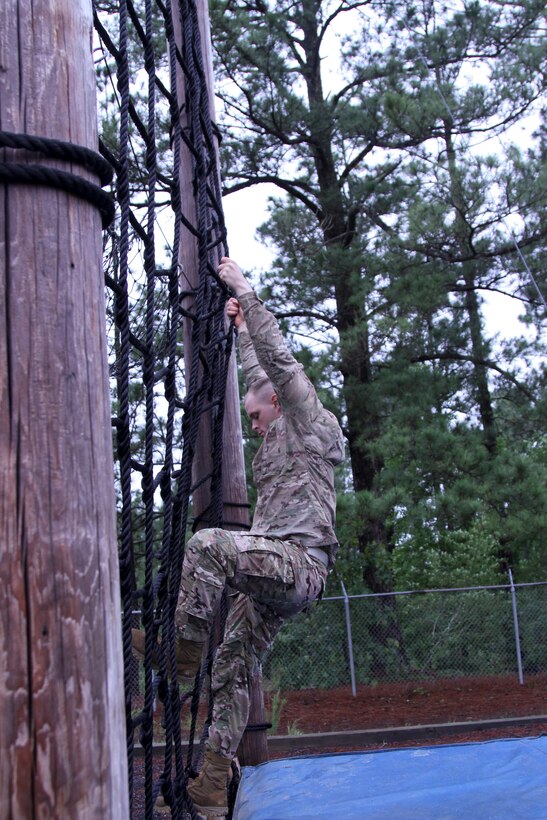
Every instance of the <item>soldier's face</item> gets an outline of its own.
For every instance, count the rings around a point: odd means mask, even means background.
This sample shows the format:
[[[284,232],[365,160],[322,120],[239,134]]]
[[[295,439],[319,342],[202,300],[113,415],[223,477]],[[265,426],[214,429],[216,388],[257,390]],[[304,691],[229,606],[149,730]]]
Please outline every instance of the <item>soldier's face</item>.
[[[272,394],[270,398],[264,398],[264,396],[254,395],[251,391],[245,398],[244,404],[245,409],[251,420],[253,431],[264,437],[271,423],[281,415],[281,409],[276,395]]]

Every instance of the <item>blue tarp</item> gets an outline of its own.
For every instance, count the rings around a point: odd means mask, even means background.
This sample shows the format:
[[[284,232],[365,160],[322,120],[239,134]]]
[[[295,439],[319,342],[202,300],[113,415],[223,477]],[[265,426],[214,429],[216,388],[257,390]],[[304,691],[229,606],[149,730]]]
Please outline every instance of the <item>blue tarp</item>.
[[[538,820],[547,818],[547,736],[486,742],[295,758],[269,762],[255,767],[244,768],[234,811],[234,820],[315,820],[322,817],[331,820],[453,820]]]

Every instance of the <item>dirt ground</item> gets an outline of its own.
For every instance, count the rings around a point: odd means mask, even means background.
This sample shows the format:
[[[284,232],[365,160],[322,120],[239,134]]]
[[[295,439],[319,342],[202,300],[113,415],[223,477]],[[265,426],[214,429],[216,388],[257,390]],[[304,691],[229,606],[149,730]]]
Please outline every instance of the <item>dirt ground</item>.
[[[332,690],[306,690],[283,693],[284,702],[279,723],[278,734],[310,733],[468,722],[486,719],[523,717],[547,714],[547,674],[530,677],[521,686],[516,677],[509,676],[386,684],[370,687],[358,687],[354,698],[350,686]],[[522,737],[547,733],[547,721],[538,724],[462,732],[457,734],[441,734],[423,740],[393,741],[386,739],[379,743],[362,744],[357,747],[336,747],[321,749],[321,753],[330,753],[449,743],[475,742],[506,737]],[[314,753],[308,748],[272,756],[286,757]],[[265,694],[265,704],[271,708],[271,695]]]
[[[351,686],[331,690],[302,690],[282,693],[283,704],[277,734],[310,733],[469,721],[485,718],[499,718],[547,714],[547,675],[537,675],[526,679],[522,686],[516,677],[461,678],[449,680],[414,682],[357,687],[356,697],[352,697]],[[266,708],[271,714],[272,693],[264,695]]]
[[[547,674],[527,678],[522,686],[515,676],[510,676],[385,684],[372,687],[359,687],[354,698],[350,686],[331,690],[303,690],[281,693],[281,711],[275,734],[318,733],[351,730],[463,722],[485,719],[547,715]],[[530,726],[515,726],[439,736],[422,741],[392,742],[386,740],[380,743],[351,747],[320,749],[321,754],[385,748],[480,741],[506,737],[536,736],[547,733],[547,721]],[[136,760],[132,820],[144,819],[144,805],[142,761]],[[309,747],[278,754],[271,752],[270,759],[313,754]],[[265,693],[266,710],[271,710],[273,694]],[[163,820],[171,814],[167,812],[155,812],[155,817]],[[161,760],[158,756],[156,768],[158,776],[161,769]]]

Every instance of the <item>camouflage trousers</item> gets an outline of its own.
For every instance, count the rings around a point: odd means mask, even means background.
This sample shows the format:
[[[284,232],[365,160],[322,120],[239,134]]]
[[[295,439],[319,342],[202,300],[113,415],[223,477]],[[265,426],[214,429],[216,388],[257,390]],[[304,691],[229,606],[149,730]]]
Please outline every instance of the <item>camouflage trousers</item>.
[[[320,560],[308,554],[298,543],[219,529],[205,529],[193,536],[186,546],[181,587],[176,610],[176,628],[179,635],[194,642],[206,640],[223,591],[226,586],[230,602],[223,643],[218,647],[212,670],[213,716],[207,744],[212,751],[230,759],[234,756],[246,726],[249,712],[249,691],[250,677],[283,623],[303,610],[321,596],[328,571]]]

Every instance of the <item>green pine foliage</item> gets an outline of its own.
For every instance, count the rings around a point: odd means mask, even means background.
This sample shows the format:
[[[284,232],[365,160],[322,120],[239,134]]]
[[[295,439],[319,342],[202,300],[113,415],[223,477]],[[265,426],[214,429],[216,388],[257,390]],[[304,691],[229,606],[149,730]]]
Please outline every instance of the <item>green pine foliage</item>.
[[[544,512],[547,506],[544,460],[545,398],[540,329],[545,310],[538,291],[545,266],[545,138],[541,112],[545,91],[542,4],[535,0],[510,6],[487,2],[453,5],[435,2],[422,6],[404,3],[335,5],[327,0],[241,4],[214,0],[211,10],[222,121],[225,193],[265,182],[276,185],[280,195],[270,198],[269,217],[258,236],[276,252],[272,271],[262,275],[263,296],[294,338],[294,347],[331,409],[339,415],[348,443],[348,464],[339,476],[338,532],[342,547],[335,574],[352,590],[465,585],[503,581],[509,566],[520,581],[536,579],[545,573]],[[488,331],[484,297],[498,291],[522,305],[523,334],[505,342]]]

